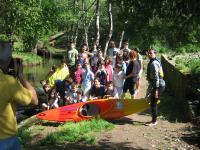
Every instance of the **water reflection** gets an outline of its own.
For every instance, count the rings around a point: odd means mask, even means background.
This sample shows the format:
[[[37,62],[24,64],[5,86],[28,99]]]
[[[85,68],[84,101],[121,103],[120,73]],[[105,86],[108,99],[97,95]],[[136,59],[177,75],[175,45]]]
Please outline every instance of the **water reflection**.
[[[60,61],[60,60],[55,59],[51,59],[49,60],[45,60],[44,63],[38,66],[28,67],[24,67],[24,73],[28,81],[35,87],[41,86],[40,85],[40,80],[46,79],[46,76],[50,69],[52,65],[55,65],[53,64],[58,65]]]

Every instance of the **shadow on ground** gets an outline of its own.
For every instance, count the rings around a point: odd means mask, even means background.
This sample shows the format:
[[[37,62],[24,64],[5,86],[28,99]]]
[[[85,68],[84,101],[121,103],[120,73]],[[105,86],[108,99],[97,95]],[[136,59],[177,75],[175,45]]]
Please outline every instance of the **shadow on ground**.
[[[187,134],[182,135],[182,137],[181,138],[187,143],[196,147],[200,148],[200,127],[194,126],[193,127],[189,127],[184,130],[189,131],[189,133]]]
[[[136,121],[132,119],[127,117],[124,117],[116,120],[114,120],[110,122],[116,125],[123,125],[127,124],[136,125],[145,125],[145,122]]]
[[[132,142],[127,142],[113,143],[108,141],[108,140],[105,139],[98,142],[98,143],[94,145],[90,145],[83,143],[69,143],[53,145],[43,146],[34,145],[30,147],[34,148],[32,149],[43,150],[47,150],[45,149],[52,150],[61,150],[65,149],[74,150],[120,150],[139,150],[137,149],[144,150],[140,147],[133,147],[131,146]]]

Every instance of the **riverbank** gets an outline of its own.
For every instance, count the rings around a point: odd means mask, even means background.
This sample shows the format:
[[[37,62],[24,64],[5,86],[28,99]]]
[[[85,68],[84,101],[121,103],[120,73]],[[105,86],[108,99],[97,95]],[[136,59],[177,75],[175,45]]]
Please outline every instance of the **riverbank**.
[[[13,57],[16,58],[21,58],[23,61],[23,65],[26,66],[32,66],[39,65],[43,62],[43,58],[33,53],[29,52],[13,52]]]

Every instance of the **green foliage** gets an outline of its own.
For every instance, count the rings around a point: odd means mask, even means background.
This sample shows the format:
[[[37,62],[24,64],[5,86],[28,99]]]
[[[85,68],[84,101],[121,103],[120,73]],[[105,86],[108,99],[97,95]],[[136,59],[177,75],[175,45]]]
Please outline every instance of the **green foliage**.
[[[200,45],[194,44],[185,44],[187,45],[183,45],[177,48],[176,51],[182,53],[189,53],[200,52]]]
[[[14,42],[13,46],[13,50],[16,52],[23,52],[24,50],[24,46],[22,42]]]
[[[200,55],[199,55],[200,53],[194,53],[190,54],[187,54],[187,56],[179,57],[175,60],[176,66],[181,72],[185,73],[189,73],[191,74],[190,76],[190,80],[188,84],[189,84],[188,87],[190,87],[191,93],[189,94],[191,94],[193,98],[198,98],[200,97],[200,93],[198,89],[200,89]]]
[[[21,52],[17,51],[19,52],[13,52],[13,57],[16,57],[24,59],[23,60],[23,64],[26,65],[31,65],[35,64],[42,63],[42,59],[39,55],[38,57],[37,55],[30,52],[25,52],[27,53]]]
[[[150,46],[160,53],[166,53],[170,51],[164,43],[163,43],[159,40],[154,40],[154,43]]]
[[[197,56],[197,58],[191,56],[189,57],[182,57],[178,58],[175,60],[176,66],[181,72],[187,73],[191,73],[198,74],[196,73],[200,72],[200,60]]]
[[[103,130],[109,130],[113,128],[114,127],[113,124],[110,123],[101,119],[99,120],[94,119],[90,121],[85,121],[78,123],[67,123],[63,125],[58,127],[57,132],[51,133],[48,135],[42,140],[40,142],[41,145],[45,145],[52,144],[68,142],[77,142],[82,141],[89,144],[93,144],[95,143],[95,139],[94,132],[99,132]]]
[[[0,41],[7,42],[11,41],[10,37],[8,37],[8,36],[4,34],[0,34]]]

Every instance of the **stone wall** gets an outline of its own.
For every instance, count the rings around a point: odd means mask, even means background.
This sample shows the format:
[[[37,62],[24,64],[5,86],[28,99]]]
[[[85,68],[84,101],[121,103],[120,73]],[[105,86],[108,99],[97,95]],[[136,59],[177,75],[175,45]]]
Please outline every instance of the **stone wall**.
[[[161,56],[161,60],[163,68],[163,69],[165,76],[164,76],[167,86],[173,94],[177,99],[176,100],[180,102],[180,105],[182,105],[184,109],[185,120],[190,121],[192,120],[192,116],[188,103],[186,99],[187,95],[188,84],[189,80],[189,74],[184,74],[179,71],[167,58],[167,57],[163,55]],[[177,108],[178,110],[178,105]]]

